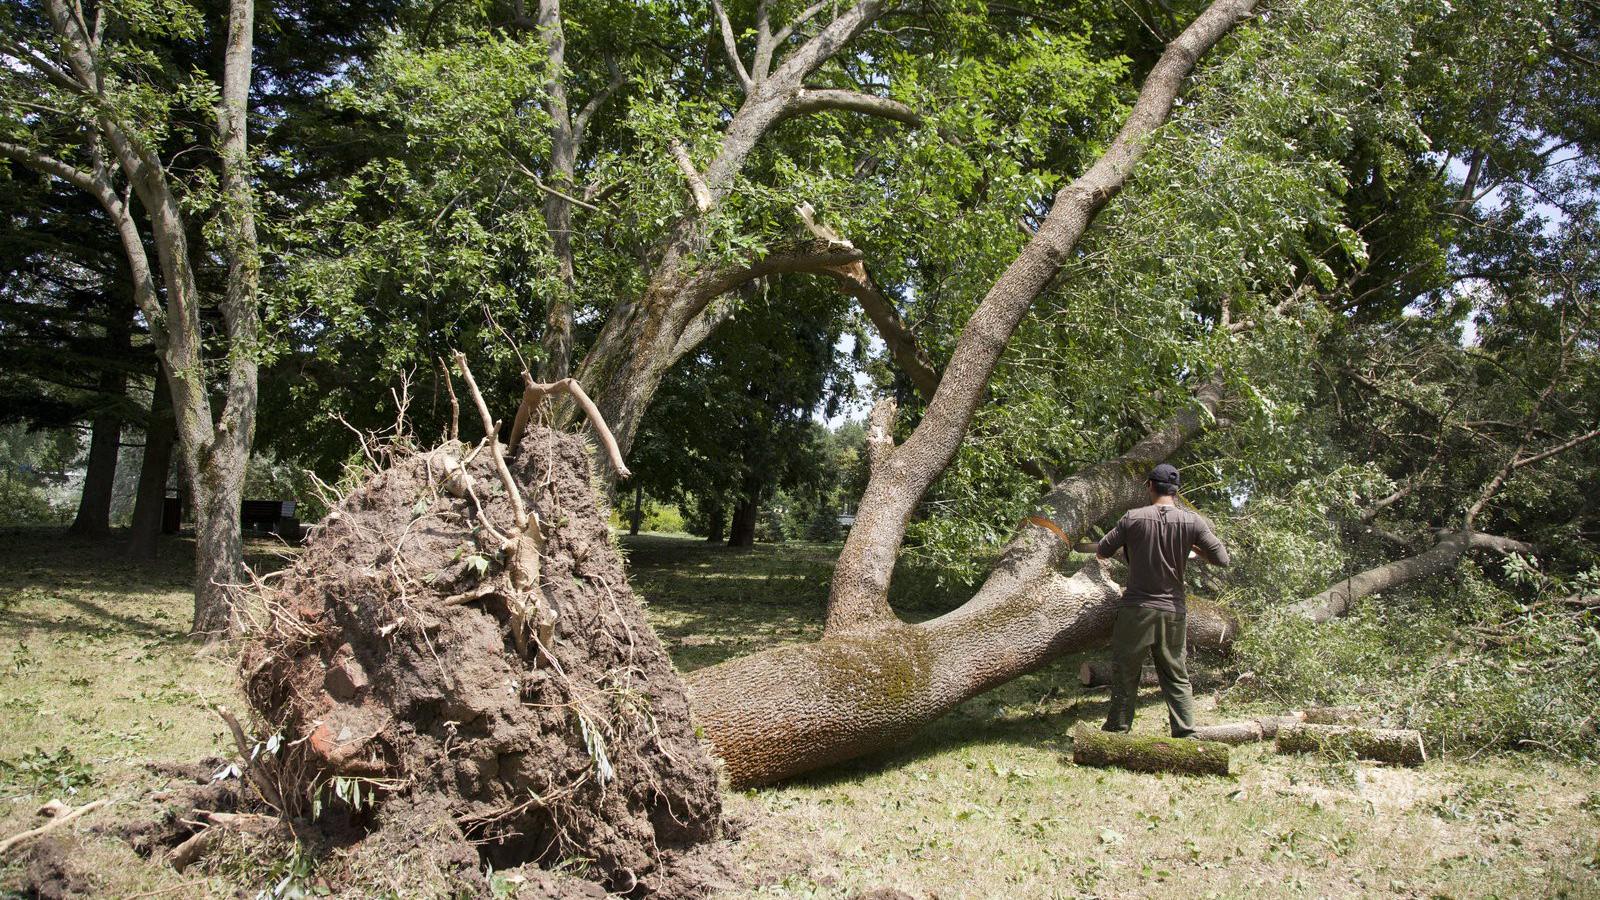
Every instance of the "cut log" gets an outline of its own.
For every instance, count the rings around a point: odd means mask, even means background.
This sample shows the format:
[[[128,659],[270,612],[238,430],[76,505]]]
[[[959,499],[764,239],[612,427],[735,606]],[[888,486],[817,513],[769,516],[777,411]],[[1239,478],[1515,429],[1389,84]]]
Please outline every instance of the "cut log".
[[[1226,744],[1209,741],[1152,736],[1136,736],[1101,731],[1080,724],[1073,734],[1074,743],[1073,760],[1076,764],[1102,767],[1113,766],[1141,772],[1169,772],[1193,775],[1228,775],[1230,751]]]
[[[1427,760],[1420,732],[1408,729],[1386,729],[1362,726],[1322,725],[1298,723],[1280,729],[1275,743],[1278,753],[1332,753],[1411,767],[1420,766]]]
[[[1205,600],[1190,596],[1187,600],[1186,639],[1189,648],[1212,650],[1227,653],[1240,633],[1240,625],[1236,616],[1225,608]]]
[[[1196,727],[1193,737],[1197,740],[1218,742],[1232,745],[1259,742],[1275,739],[1282,727],[1298,723],[1302,720],[1297,716],[1284,716],[1280,717],[1264,717],[1245,721]]]

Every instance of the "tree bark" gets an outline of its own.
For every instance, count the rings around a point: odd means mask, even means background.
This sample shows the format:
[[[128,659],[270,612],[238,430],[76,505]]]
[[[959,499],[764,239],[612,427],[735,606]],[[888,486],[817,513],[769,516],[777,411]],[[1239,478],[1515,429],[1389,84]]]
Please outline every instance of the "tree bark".
[[[1191,775],[1229,775],[1230,750],[1226,744],[1196,739],[1183,739],[1155,736],[1138,736],[1100,731],[1079,723],[1073,734],[1073,760],[1075,764],[1102,767],[1118,767],[1140,772],[1157,773],[1167,772]]]
[[[723,541],[726,528],[726,514],[725,507],[720,503],[715,503],[707,512],[707,530],[706,541],[712,543]]]
[[[635,492],[634,505],[630,515],[630,535],[637,536],[640,532],[643,517],[642,502],[642,485],[635,484]]]
[[[152,407],[146,422],[144,451],[131,525],[127,555],[132,560],[150,560],[155,558],[161,531],[166,490],[170,473],[176,426],[173,415],[169,392],[158,370],[153,390]]]
[[[1420,554],[1370,569],[1341,580],[1319,594],[1296,603],[1291,610],[1315,623],[1322,624],[1347,614],[1356,600],[1423,578],[1451,570],[1469,550],[1491,550],[1502,553],[1532,553],[1531,546],[1522,542],[1475,531],[1464,530],[1447,534],[1433,546]]]
[[[1142,502],[1145,472],[1201,427],[1220,399],[1222,386],[1212,381],[1196,392],[1201,410],[1186,410],[1123,455],[1070,478],[1043,498],[1038,515],[1050,525],[1023,525],[978,593],[959,609],[931,621],[909,626],[896,618],[886,602],[889,580],[909,518],[923,494],[954,457],[1002,350],[1033,299],[1053,278],[1098,210],[1122,187],[1197,59],[1252,9],[1252,0],[1215,0],[1163,54],[1146,81],[1133,110],[1104,156],[1058,195],[1042,226],[973,312],[923,418],[903,447],[893,447],[887,426],[893,407],[875,408],[868,441],[870,480],[834,575],[824,638],[816,643],[777,648],[701,670],[690,677],[692,709],[737,786],[769,782],[894,745],[966,699],[1046,664],[1064,652],[1091,646],[1107,637],[1119,589],[1097,559],[1068,578],[1056,569],[1091,522]]]
[[[116,469],[121,442],[122,419],[113,411],[108,410],[96,415],[92,421],[90,445],[83,487],[77,512],[69,531],[75,535],[98,538],[108,536],[110,529],[110,509],[114,491]],[[100,388],[109,394],[122,388],[122,373],[107,370],[100,377]]]
[[[759,508],[758,501],[752,496],[747,494],[741,498],[734,509],[727,546],[738,548],[750,548],[754,545],[757,519]]]
[[[1427,758],[1420,732],[1407,729],[1388,729],[1354,726],[1295,723],[1282,728],[1277,735],[1276,748],[1279,753],[1324,753],[1376,760],[1396,765],[1414,767],[1423,765]]]

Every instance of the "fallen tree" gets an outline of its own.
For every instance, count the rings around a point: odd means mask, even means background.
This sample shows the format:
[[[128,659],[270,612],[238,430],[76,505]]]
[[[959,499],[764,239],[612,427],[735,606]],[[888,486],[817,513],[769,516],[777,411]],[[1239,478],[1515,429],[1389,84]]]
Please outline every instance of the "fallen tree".
[[[769,782],[893,745],[966,699],[1045,664],[1068,650],[1090,646],[1106,637],[1119,590],[1102,562],[1091,561],[1069,578],[1057,569],[1092,522],[1141,502],[1143,474],[1199,429],[1221,398],[1221,385],[1207,382],[1196,391],[1197,407],[1182,412],[1121,457],[1093,466],[1046,493],[1034,518],[1011,540],[987,581],[963,607],[931,621],[909,626],[896,617],[886,601],[889,582],[910,516],[926,491],[951,463],[1009,338],[1036,297],[1053,279],[1096,214],[1124,185],[1199,57],[1253,9],[1251,0],[1215,0],[1162,54],[1116,138],[1093,166],[1057,194],[1050,211],[1018,257],[995,282],[967,322],[921,421],[902,447],[892,444],[893,405],[883,401],[874,410],[868,432],[869,478],[854,525],[835,569],[823,638],[817,643],[777,648],[696,672],[690,682],[693,711],[737,785]]]

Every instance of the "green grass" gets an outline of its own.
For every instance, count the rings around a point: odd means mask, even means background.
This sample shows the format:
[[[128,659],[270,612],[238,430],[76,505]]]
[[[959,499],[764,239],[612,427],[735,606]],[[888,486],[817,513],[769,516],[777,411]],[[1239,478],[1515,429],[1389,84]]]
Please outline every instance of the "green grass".
[[[1307,897],[1367,895],[1417,897],[1600,897],[1600,774],[1537,755],[1445,759],[1416,772],[1329,760],[1277,758],[1266,745],[1236,749],[1234,778],[1184,778],[1076,768],[1068,759],[1067,735],[1077,722],[1099,723],[1104,697],[1077,688],[1074,656],[969,702],[903,746],[782,786],[727,795],[742,836],[733,846],[744,884],[727,897],[847,898],[864,889],[890,885],[917,897]],[[263,888],[248,866],[182,876],[138,858],[115,836],[89,828],[152,813],[142,794],[166,783],[143,766],[147,760],[190,761],[224,750],[223,730],[203,701],[238,702],[227,653],[206,653],[183,637],[189,611],[187,546],[174,541],[161,565],[130,568],[114,553],[38,531],[0,534],[0,836],[37,824],[31,810],[65,785],[77,791],[69,803],[109,795],[121,802],[79,828],[80,860],[95,872],[100,896],[231,896]],[[801,544],[733,551],[685,538],[646,536],[625,540],[634,585],[681,668],[691,670],[767,646],[817,637],[834,547]],[[897,584],[898,607],[919,620],[960,600],[911,572]],[[1136,729],[1156,734],[1165,723],[1159,698],[1150,691]],[[0,890],[21,878],[18,866],[0,861]],[[1213,698],[1202,697],[1204,719],[1220,721]],[[257,565],[273,565],[261,543]]]

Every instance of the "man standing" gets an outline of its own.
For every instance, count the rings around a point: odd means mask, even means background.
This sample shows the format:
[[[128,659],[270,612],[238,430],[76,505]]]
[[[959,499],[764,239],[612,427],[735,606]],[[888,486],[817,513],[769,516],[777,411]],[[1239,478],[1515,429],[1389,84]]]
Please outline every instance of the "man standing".
[[[1133,722],[1143,655],[1149,650],[1169,712],[1170,733],[1176,738],[1193,735],[1192,696],[1185,655],[1186,620],[1185,567],[1192,548],[1213,565],[1228,566],[1230,557],[1205,518],[1175,505],[1181,475],[1175,467],[1162,463],[1150,472],[1146,483],[1151,504],[1128,512],[1101,541],[1078,546],[1106,560],[1122,548],[1131,571],[1114,624],[1111,642],[1113,668],[1110,707],[1103,731],[1128,732]]]

